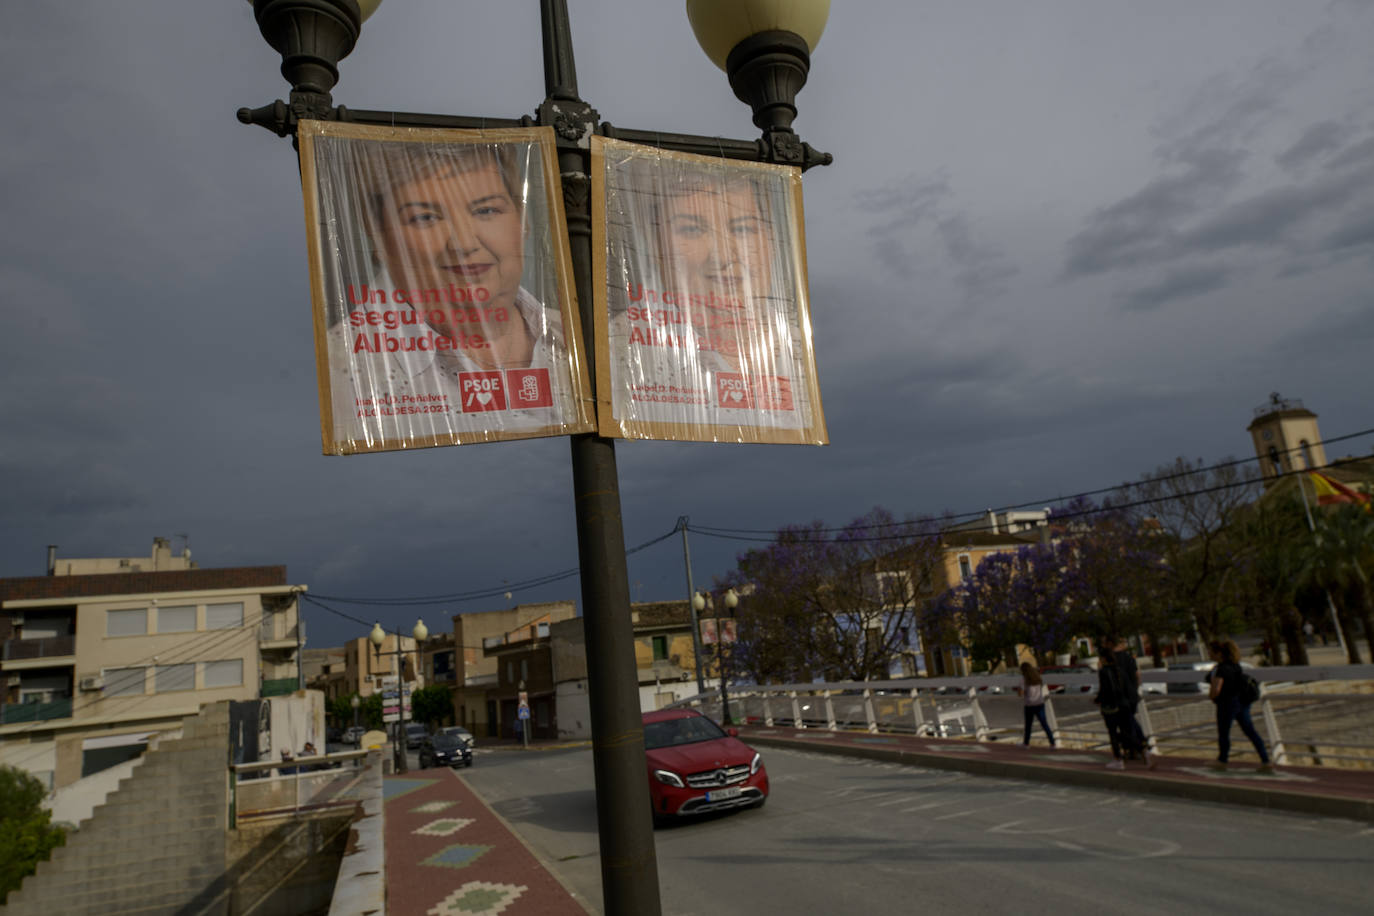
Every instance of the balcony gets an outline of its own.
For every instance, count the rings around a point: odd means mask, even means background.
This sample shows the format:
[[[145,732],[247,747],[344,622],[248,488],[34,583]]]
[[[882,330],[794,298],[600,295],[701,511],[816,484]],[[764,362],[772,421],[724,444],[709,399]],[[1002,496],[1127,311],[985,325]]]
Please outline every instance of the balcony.
[[[72,713],[72,699],[68,697],[48,702],[35,702],[0,705],[0,725],[37,722],[55,719],[70,718]]]
[[[75,638],[73,634],[53,637],[5,640],[3,650],[3,658],[6,662],[61,657],[70,657],[75,655]]]
[[[287,626],[282,627],[282,633],[278,635],[275,618],[270,617],[263,620],[259,629],[259,648],[264,649],[292,649],[304,644],[306,636],[305,622],[301,622],[297,625]]]

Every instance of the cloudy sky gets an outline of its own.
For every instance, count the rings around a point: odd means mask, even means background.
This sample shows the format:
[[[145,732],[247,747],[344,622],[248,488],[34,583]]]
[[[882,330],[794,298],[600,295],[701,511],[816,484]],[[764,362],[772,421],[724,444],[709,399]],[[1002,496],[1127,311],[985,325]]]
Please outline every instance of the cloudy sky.
[[[1181,454],[1213,461],[1250,451],[1245,426],[1272,390],[1305,400],[1330,438],[1370,428],[1374,291],[1374,3],[1369,0],[988,0],[975,4],[837,1],[799,101],[798,133],[837,161],[806,176],[807,239],[820,375],[832,445],[824,448],[622,442],[618,450],[627,546],[667,533],[681,514],[704,526],[759,530],[818,518],[839,524],[879,503],[901,516],[1027,503],[1128,480]],[[0,340],[0,576],[41,575],[48,543],[65,556],[145,555],[154,536],[186,536],[202,566],[287,564],[290,580],[323,595],[384,598],[497,589],[577,565],[568,443],[555,439],[344,458],[321,457],[300,186],[289,142],[235,120],[235,109],[285,97],[288,90],[245,2],[65,0],[10,9],[1,43],[0,286],[7,326]],[[333,97],[348,107],[511,117],[533,112],[543,95],[537,2],[390,1],[366,25]],[[753,138],[748,112],[695,44],[680,3],[570,0],[581,94],[616,126]],[[679,540],[635,554],[629,572],[635,599],[679,598],[685,590]],[[723,573],[747,542],[693,536],[697,581]],[[312,645],[337,644],[360,627],[311,609]],[[432,626],[454,612],[505,606],[502,598],[418,608]],[[358,616],[408,626],[418,610],[348,606]],[[578,596],[572,580],[515,593],[514,601]],[[1334,446],[1332,456],[1370,451],[1369,435]]]

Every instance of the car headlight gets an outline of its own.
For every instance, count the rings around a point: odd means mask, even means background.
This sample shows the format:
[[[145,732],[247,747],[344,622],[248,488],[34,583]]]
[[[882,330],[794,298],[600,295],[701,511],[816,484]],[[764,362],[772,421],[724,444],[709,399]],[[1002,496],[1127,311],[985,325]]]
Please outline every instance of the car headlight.
[[[762,766],[761,754],[756,752],[750,764],[750,775],[754,775]]]
[[[681,788],[685,787],[681,778],[676,774],[670,771],[660,769],[653,772],[654,778],[660,783],[671,786]]]

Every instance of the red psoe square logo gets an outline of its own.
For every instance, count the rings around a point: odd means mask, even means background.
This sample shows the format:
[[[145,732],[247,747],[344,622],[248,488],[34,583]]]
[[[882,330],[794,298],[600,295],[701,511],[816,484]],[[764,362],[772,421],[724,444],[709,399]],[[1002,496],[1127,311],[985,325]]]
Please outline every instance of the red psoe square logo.
[[[745,409],[753,407],[751,391],[742,374],[736,373],[716,373],[716,386],[718,406],[722,408]]]
[[[474,371],[458,373],[463,412],[501,411],[507,409],[507,400],[505,386],[501,371]]]
[[[506,380],[510,395],[510,403],[513,408],[553,407],[553,401],[549,370],[544,368],[536,369],[506,369]]]

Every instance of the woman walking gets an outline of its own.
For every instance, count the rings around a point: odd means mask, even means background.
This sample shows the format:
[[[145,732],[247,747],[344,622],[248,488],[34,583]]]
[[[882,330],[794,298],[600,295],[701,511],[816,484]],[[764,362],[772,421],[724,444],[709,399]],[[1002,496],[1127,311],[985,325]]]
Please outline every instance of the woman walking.
[[[1222,770],[1227,769],[1230,746],[1230,730],[1233,722],[1238,723],[1255,748],[1261,761],[1260,772],[1269,773],[1272,769],[1265,744],[1254,725],[1250,713],[1250,707],[1254,698],[1247,696],[1245,690],[1246,676],[1239,663],[1240,653],[1237,644],[1231,640],[1209,642],[1209,649],[1216,664],[1208,676],[1210,684],[1209,697],[1216,705],[1216,719],[1218,731],[1218,758],[1212,767]]]
[[[1024,722],[1023,746],[1030,746],[1033,720],[1038,719],[1052,748],[1057,747],[1054,735],[1048,723],[1045,707],[1047,691],[1037,666],[1033,662],[1027,661],[1020,665],[1023,680],[1022,687]]]

